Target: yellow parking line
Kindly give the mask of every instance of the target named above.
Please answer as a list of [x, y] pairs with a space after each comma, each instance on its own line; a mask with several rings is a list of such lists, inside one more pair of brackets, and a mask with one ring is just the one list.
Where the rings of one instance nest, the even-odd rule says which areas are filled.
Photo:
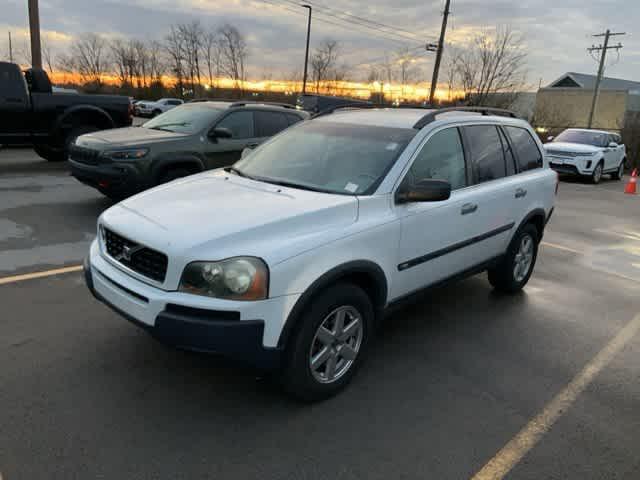
[[77, 266], [74, 266], [50, 270], [19, 275], [0, 278], [0, 285], [15, 283], [24, 281], [52, 276], [80, 271], [84, 268], [80, 265]]
[[595, 378], [632, 339], [640, 330], [640, 314], [638, 314], [599, 352], [567, 386], [551, 400], [539, 414], [535, 417], [509, 442], [477, 473], [473, 476], [471, 480], [499, 480], [504, 478], [540, 440], [552, 427], [555, 423], [572, 405], [583, 391], [592, 383]]
[[577, 254], [581, 254], [583, 253], [579, 251], [571, 248], [556, 244], [548, 242], [542, 241], [544, 242], [541, 242], [542, 245], [561, 250]]

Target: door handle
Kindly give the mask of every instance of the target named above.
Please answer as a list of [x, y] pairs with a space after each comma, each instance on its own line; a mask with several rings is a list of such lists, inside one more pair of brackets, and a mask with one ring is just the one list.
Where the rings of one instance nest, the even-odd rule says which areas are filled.
[[515, 198], [522, 198], [526, 196], [528, 191], [521, 188], [518, 188], [515, 193]]
[[461, 211], [461, 215], [466, 215], [471, 214], [477, 211], [478, 207], [478, 205], [476, 204], [468, 203], [463, 205]]

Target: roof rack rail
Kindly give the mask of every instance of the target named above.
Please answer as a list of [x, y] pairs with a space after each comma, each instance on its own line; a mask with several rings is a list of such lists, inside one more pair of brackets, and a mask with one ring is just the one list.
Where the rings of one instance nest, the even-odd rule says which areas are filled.
[[391, 108], [387, 105], [378, 104], [356, 103], [345, 103], [347, 104], [336, 105], [321, 111], [312, 116], [312, 118], [316, 118], [322, 116], [328, 115], [333, 113], [337, 110], [346, 109], [361, 109], [384, 108]]
[[238, 101], [240, 102], [235, 102], [231, 104], [229, 108], [243, 107], [249, 105], [256, 105], [277, 106], [289, 109], [296, 109], [295, 105], [285, 103], [277, 102], [273, 102], [251, 101]]
[[492, 115], [509, 117], [514, 118], [518, 118], [517, 114], [509, 110], [490, 107], [449, 107], [447, 108], [437, 109], [432, 111], [424, 116], [415, 124], [413, 128], [419, 130], [431, 123], [437, 120], [438, 115], [451, 112], [465, 112], [478, 113], [484, 116]]

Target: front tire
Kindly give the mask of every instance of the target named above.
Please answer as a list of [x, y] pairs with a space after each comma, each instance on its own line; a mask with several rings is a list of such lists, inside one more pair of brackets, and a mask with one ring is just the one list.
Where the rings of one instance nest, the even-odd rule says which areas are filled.
[[63, 149], [50, 146], [50, 145], [38, 144], [33, 147], [36, 154], [46, 161], [53, 162], [59, 162], [65, 160], [65, 155]]
[[591, 182], [594, 184], [599, 184], [602, 178], [603, 172], [603, 163], [601, 160], [596, 166], [593, 171], [591, 177]]
[[158, 116], [158, 115], [162, 114], [162, 111], [160, 110], [154, 110], [151, 115], [153, 118]]
[[519, 230], [512, 240], [506, 253], [499, 265], [493, 268], [488, 271], [488, 279], [492, 286], [497, 290], [504, 293], [512, 294], [521, 290], [528, 282], [534, 269], [537, 258], [539, 239], [539, 234], [536, 227], [531, 224], [527, 224]]
[[309, 402], [318, 401], [334, 396], [348, 385], [363, 361], [370, 339], [374, 322], [374, 307], [368, 295], [358, 286], [348, 283], [342, 283], [329, 288], [319, 294], [303, 312], [296, 330], [290, 341], [287, 358], [282, 374], [282, 380], [285, 390], [298, 399]]

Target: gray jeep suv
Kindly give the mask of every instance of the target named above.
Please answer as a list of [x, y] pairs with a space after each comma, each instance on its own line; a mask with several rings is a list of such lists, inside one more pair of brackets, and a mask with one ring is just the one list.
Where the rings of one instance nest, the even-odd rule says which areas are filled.
[[104, 131], [80, 136], [70, 148], [69, 161], [72, 175], [82, 182], [96, 188], [106, 196], [118, 200], [160, 184], [209, 169], [229, 166], [239, 160], [242, 152], [247, 147], [252, 148], [291, 125], [309, 118], [309, 113], [296, 110], [294, 106], [262, 103], [209, 101], [182, 105], [156, 117], [141, 126]]

